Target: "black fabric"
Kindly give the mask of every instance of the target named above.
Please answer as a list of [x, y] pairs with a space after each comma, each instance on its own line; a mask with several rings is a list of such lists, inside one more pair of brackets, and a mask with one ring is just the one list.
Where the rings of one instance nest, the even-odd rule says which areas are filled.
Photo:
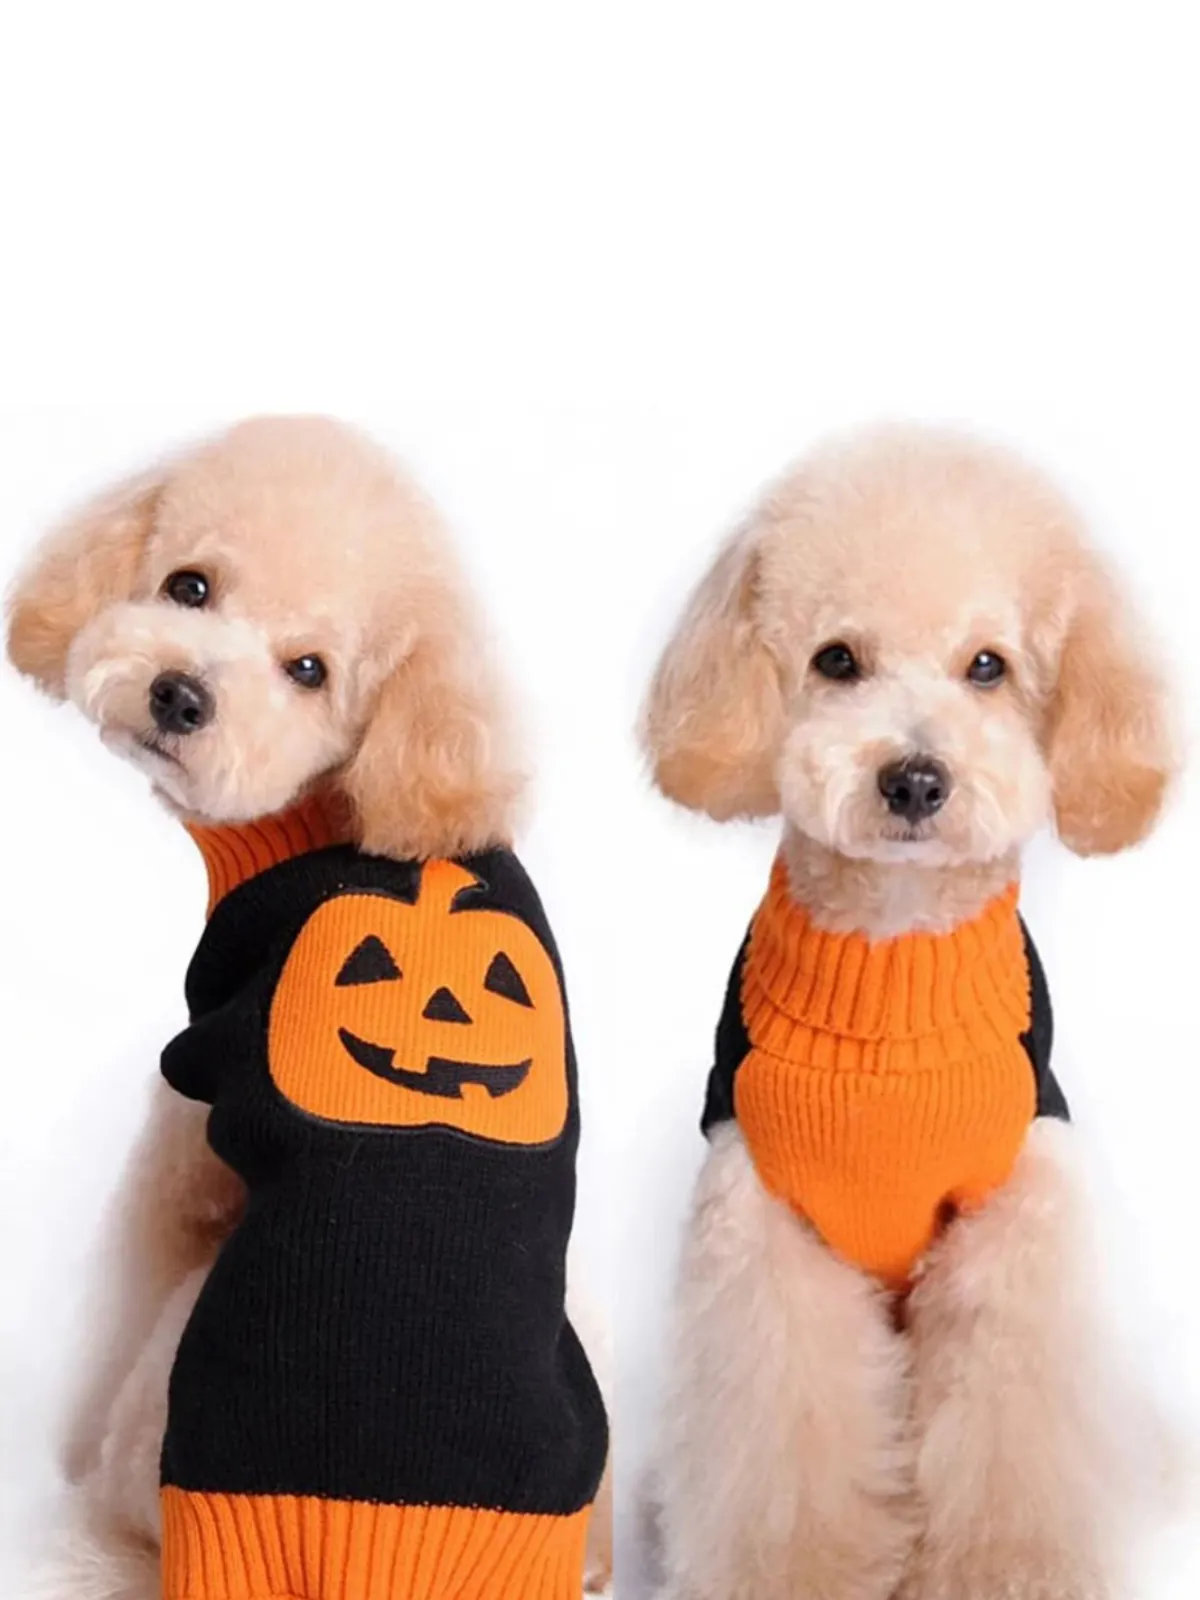
[[[212, 1103], [209, 1142], [250, 1188], [246, 1217], [220, 1254], [182, 1339], [172, 1376], [162, 1471], [164, 1482], [188, 1490], [485, 1507], [531, 1513], [571, 1514], [594, 1499], [606, 1453], [606, 1423], [597, 1385], [564, 1309], [565, 1253], [573, 1216], [578, 1118], [575, 1063], [568, 1023], [565, 1048], [571, 1104], [563, 1134], [548, 1146], [501, 1146], [446, 1129], [399, 1130], [343, 1126], [308, 1115], [283, 1099], [269, 1078], [266, 1043], [270, 1000], [291, 946], [315, 908], [342, 891], [369, 890], [415, 902], [421, 869], [337, 847], [285, 862], [242, 885], [217, 907], [186, 977], [191, 1025], [164, 1050], [163, 1073], [182, 1094]], [[557, 952], [538, 897], [515, 856], [498, 850], [462, 861], [482, 881], [459, 900], [519, 915], [545, 947], [563, 981]], [[382, 970], [377, 951], [365, 967]]]
[[745, 1025], [741, 1002], [742, 976], [751, 936], [748, 931], [738, 952], [727, 985], [724, 1003], [717, 1027], [714, 1064], [708, 1076], [705, 1103], [701, 1120], [701, 1131], [707, 1136], [712, 1127], [735, 1118], [734, 1079], [737, 1070], [750, 1051], [751, 1044]]
[[[716, 1034], [714, 1064], [708, 1076], [701, 1128], [706, 1136], [713, 1126], [735, 1119], [734, 1082], [737, 1070], [752, 1049], [741, 1007], [742, 974], [750, 939], [748, 931], [733, 965]], [[1019, 1036], [1033, 1070], [1037, 1092], [1036, 1115], [1069, 1120], [1068, 1102], [1050, 1067], [1053, 1033], [1052, 1007], [1043, 966], [1023, 918], [1021, 923], [1030, 987], [1030, 1028]]]
[[1066, 1121], [1070, 1120], [1068, 1102], [1051, 1069], [1050, 1062], [1053, 1040], [1053, 1015], [1046, 977], [1041, 961], [1023, 917], [1021, 924], [1030, 985], [1030, 1028], [1019, 1036], [1033, 1069], [1037, 1091], [1037, 1117], [1047, 1116]]

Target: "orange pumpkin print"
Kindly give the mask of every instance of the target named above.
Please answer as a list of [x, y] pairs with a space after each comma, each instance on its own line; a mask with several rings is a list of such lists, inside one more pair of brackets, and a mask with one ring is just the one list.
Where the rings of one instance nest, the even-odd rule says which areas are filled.
[[447, 860], [424, 865], [415, 904], [377, 893], [347, 891], [324, 902], [303, 927], [289, 954], [271, 1002], [268, 1041], [269, 1072], [280, 1093], [299, 1109], [331, 1122], [393, 1128], [448, 1128], [492, 1142], [533, 1146], [550, 1142], [564, 1130], [568, 1106], [563, 999], [554, 963], [534, 932], [515, 915], [455, 901], [480, 881], [467, 869]]

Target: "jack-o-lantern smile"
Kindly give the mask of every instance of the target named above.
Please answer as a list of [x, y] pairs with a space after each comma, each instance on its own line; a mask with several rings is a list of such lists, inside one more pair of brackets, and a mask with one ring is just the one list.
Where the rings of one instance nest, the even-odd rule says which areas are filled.
[[394, 1050], [367, 1043], [343, 1028], [338, 1034], [352, 1058], [368, 1071], [388, 1082], [419, 1092], [445, 1098], [461, 1098], [463, 1084], [480, 1084], [493, 1098], [514, 1091], [524, 1080], [531, 1064], [529, 1060], [513, 1065], [490, 1065], [457, 1061], [439, 1057], [430, 1057], [424, 1072], [418, 1072], [394, 1066]]
[[477, 903], [478, 878], [452, 862], [432, 862], [423, 868], [416, 902], [376, 894], [348, 892], [323, 903], [301, 931], [284, 966], [272, 1003], [268, 1044], [272, 1079], [289, 1100], [306, 1111], [337, 1122], [398, 1127], [447, 1127], [501, 1143], [544, 1144], [563, 1130], [567, 1106], [563, 1002], [554, 964], [534, 932], [518, 917]]

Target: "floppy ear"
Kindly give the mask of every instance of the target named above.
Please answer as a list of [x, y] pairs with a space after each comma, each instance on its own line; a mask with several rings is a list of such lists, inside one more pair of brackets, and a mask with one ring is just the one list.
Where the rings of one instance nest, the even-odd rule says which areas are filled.
[[340, 784], [356, 814], [363, 849], [400, 859], [455, 856], [511, 842], [525, 777], [512, 755], [506, 707], [483, 655], [460, 640], [443, 637], [421, 639], [384, 681], [358, 751], [341, 775]]
[[773, 815], [779, 808], [776, 768], [783, 725], [783, 697], [778, 663], [761, 632], [758, 616], [761, 578], [756, 529], [742, 529], [727, 543], [693, 595], [657, 669], [644, 712], [642, 734], [658, 786], [670, 799], [719, 819]]
[[1149, 833], [1160, 813], [1174, 766], [1173, 742], [1165, 682], [1113, 577], [1090, 555], [1082, 568], [1061, 651], [1057, 681], [1049, 709], [1047, 741], [1057, 832], [1070, 849], [1081, 855], [1113, 853], [1136, 843]]
[[51, 534], [38, 551], [30, 568], [19, 578], [10, 597], [7, 649], [14, 666], [56, 699], [64, 696], [66, 662], [72, 641], [94, 614], [131, 595], [162, 485], [161, 479], [142, 476], [124, 483], [92, 502]]

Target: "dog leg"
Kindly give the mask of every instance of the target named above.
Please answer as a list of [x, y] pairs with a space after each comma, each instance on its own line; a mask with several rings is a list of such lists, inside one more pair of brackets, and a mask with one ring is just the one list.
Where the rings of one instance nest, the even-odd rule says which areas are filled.
[[19, 1600], [159, 1600], [161, 1592], [158, 1548], [129, 1537], [118, 1537], [111, 1528], [93, 1525], [75, 1490], [75, 1524], [65, 1529], [56, 1542], [55, 1555], [38, 1566], [18, 1590]]
[[106, 1223], [89, 1322], [92, 1356], [76, 1406], [64, 1460], [69, 1479], [79, 1482], [94, 1472], [117, 1394], [142, 1354], [169, 1297], [193, 1270], [209, 1266], [240, 1213], [245, 1194], [241, 1181], [210, 1151], [205, 1133], [209, 1108], [184, 1099], [158, 1079], [153, 1084], [149, 1114], [123, 1177], [119, 1197]]
[[178, 1343], [209, 1269], [195, 1269], [169, 1297], [152, 1332], [116, 1396], [98, 1442], [98, 1457], [71, 1501], [71, 1517], [53, 1557], [36, 1569], [27, 1600], [157, 1600], [159, 1593], [159, 1462], [166, 1421], [168, 1381]]
[[913, 1536], [903, 1508], [908, 1481], [904, 1431], [907, 1402], [905, 1343], [892, 1328], [887, 1303], [869, 1280], [831, 1254], [808, 1227], [763, 1190], [737, 1129], [731, 1125], [717, 1132], [698, 1185], [677, 1294], [673, 1362], [657, 1471], [665, 1598], [687, 1600], [888, 1600], [900, 1576]]
[[180, 1340], [209, 1270], [199, 1267], [170, 1296], [151, 1335], [117, 1395], [110, 1413], [96, 1466], [85, 1481], [84, 1490], [94, 1519], [157, 1545], [160, 1536], [159, 1505], [160, 1458], [166, 1426], [169, 1377]]
[[925, 1527], [903, 1600], [1102, 1600], [1118, 1591], [1120, 1536], [1135, 1494], [1132, 1440], [1117, 1369], [1107, 1364], [1081, 1184], [1074, 1170], [1073, 1130], [1047, 1118], [1034, 1124], [1011, 1182], [979, 1212], [956, 1222], [935, 1251], [909, 1302], [918, 1444], [917, 1491]]

